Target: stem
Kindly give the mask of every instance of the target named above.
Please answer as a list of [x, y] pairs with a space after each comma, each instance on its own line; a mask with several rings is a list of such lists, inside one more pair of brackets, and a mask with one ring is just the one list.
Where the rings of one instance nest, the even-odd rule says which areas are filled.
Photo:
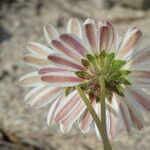
[[[88, 109], [88, 110], [91, 114], [95, 123], [96, 123], [98, 129], [103, 141], [104, 150], [112, 150], [112, 148], [110, 144], [109, 140], [107, 136], [106, 123], [105, 105], [105, 96], [105, 92], [101, 92], [102, 93], [104, 94], [100, 94], [100, 98], [102, 98], [103, 103], [101, 105], [103, 105], [104, 105], [104, 109], [103, 110], [102, 106], [101, 107], [102, 110], [100, 111], [104, 113], [100, 114], [102, 115], [101, 119], [103, 120], [101, 122], [98, 116], [92, 106], [84, 92], [80, 87], [81, 86], [77, 86], [76, 88], [82, 99], [86, 105]], [[104, 90], [105, 91], [105, 85], [103, 84], [103, 86], [102, 91]], [[103, 80], [102, 84], [103, 82], [104, 82]]]
[[103, 141], [104, 150], [112, 150], [111, 143], [110, 145], [109, 139], [107, 134], [107, 130], [106, 117], [106, 109], [105, 94], [105, 80], [103, 76], [101, 76], [99, 81], [100, 87], [100, 96], [99, 94], [100, 98], [101, 113], [101, 120], [102, 130], [101, 134]]
[[101, 122], [100, 121], [98, 116], [92, 106], [84, 92], [80, 87], [81, 86], [77, 86], [76, 88], [82, 99], [87, 107], [88, 110], [91, 114], [93, 118], [93, 119], [95, 122], [97, 126], [100, 133], [102, 132]]

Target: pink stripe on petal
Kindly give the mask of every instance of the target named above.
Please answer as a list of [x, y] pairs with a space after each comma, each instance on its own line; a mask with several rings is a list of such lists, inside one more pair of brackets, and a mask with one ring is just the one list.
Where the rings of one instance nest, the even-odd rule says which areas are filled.
[[43, 75], [41, 78], [41, 80], [49, 83], [60, 83], [69, 82], [74, 83], [75, 82], [79, 82], [79, 83], [83, 81], [83, 79], [77, 77], [67, 76], [62, 76], [48, 75]]
[[62, 90], [59, 88], [52, 88], [48, 87], [46, 88], [41, 91], [34, 97], [32, 101], [31, 106], [35, 108], [40, 108], [46, 106], [46, 105], [51, 103], [52, 102], [61, 94]]
[[150, 100], [148, 95], [141, 90], [137, 88], [131, 87], [128, 86], [128, 90], [127, 88], [128, 92], [129, 94], [130, 92], [130, 94], [134, 99], [136, 101], [141, 105], [148, 111], [150, 111]]
[[97, 50], [98, 52], [98, 40], [96, 39], [98, 39], [96, 26], [94, 21], [90, 19], [89, 20], [88, 19], [84, 25], [84, 31], [85, 37], [90, 46], [91, 49], [96, 52]]
[[69, 127], [70, 126], [74, 125], [73, 124], [80, 116], [84, 111], [86, 108], [84, 104], [85, 103], [81, 103], [83, 102], [81, 101], [78, 107], [68, 116], [65, 120], [61, 122], [63, 125], [65, 130], [67, 130]]
[[116, 126], [116, 116], [114, 114], [110, 112], [110, 134], [113, 140], [114, 136], [115, 138]]
[[56, 123], [59, 123], [65, 119], [76, 109], [77, 109], [80, 104], [80, 97], [78, 95], [74, 95], [69, 101], [69, 102], [65, 104], [62, 108], [61, 110], [60, 108], [60, 110], [55, 117], [54, 120]]
[[55, 67], [56, 68], [52, 67], [53, 68], [48, 67], [46, 68], [44, 68], [40, 69], [38, 73], [41, 74], [45, 74], [53, 72], [61, 72], [59, 73], [64, 72], [69, 71], [66, 69], [57, 68]]
[[107, 26], [101, 26], [99, 29], [100, 42], [99, 43], [99, 50], [102, 51], [107, 51], [109, 46], [109, 38], [110, 34], [109, 36], [110, 32], [109, 27]]
[[63, 41], [71, 47], [78, 53], [82, 56], [86, 56], [85, 55], [87, 51], [81, 43], [81, 39], [80, 39], [76, 37], [71, 34], [62, 34], [60, 37]]
[[84, 116], [81, 116], [79, 124], [80, 129], [84, 132], [88, 132], [90, 128], [89, 126], [91, 123], [93, 119], [91, 115], [88, 110], [86, 110], [83, 115]]
[[139, 78], [143, 79], [150, 80], [150, 71], [133, 71], [130, 76]]
[[61, 42], [57, 40], [52, 40], [51, 45], [53, 48], [54, 49], [67, 55], [67, 56], [71, 56], [70, 57], [75, 59], [79, 61], [81, 58], [81, 56], [79, 55], [74, 51], [70, 48], [69, 48], [66, 46]]
[[134, 27], [130, 29], [129, 29], [126, 34], [121, 46], [118, 54], [120, 57], [126, 56], [125, 55], [133, 50], [141, 40], [142, 34], [142, 32], [136, 28]]
[[129, 110], [131, 117], [132, 120], [139, 130], [140, 130], [144, 127], [143, 126], [140, 121], [136, 116], [134, 112], [130, 109]]
[[138, 65], [145, 62], [150, 60], [150, 49], [148, 48], [144, 48], [146, 49], [142, 49], [136, 53], [135, 52], [135, 56], [134, 54], [133, 56], [129, 62], [130, 65], [135, 66], [133, 65]]
[[47, 117], [47, 124], [49, 125], [53, 125], [54, 123], [54, 118], [57, 112], [57, 110], [59, 106], [63, 100], [64, 98], [64, 94], [63, 94], [59, 96], [58, 96], [56, 100], [51, 104]]
[[84, 69], [84, 67], [75, 63], [64, 58], [56, 55], [49, 55], [48, 58], [50, 61], [54, 63], [59, 65], [66, 66], [73, 68], [73, 69], [82, 70]]
[[121, 115], [126, 128], [126, 129], [128, 133], [131, 131], [131, 127], [130, 123], [131, 119], [130, 121], [129, 111], [125, 103], [123, 102], [121, 101], [123, 100], [118, 99], [118, 96], [116, 96], [116, 100], [117, 100]]

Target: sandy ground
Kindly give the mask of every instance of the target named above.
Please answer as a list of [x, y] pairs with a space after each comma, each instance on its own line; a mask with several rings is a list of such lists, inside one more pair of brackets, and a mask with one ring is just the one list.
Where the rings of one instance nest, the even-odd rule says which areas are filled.
[[[28, 41], [36, 41], [47, 45], [43, 33], [43, 25], [49, 23], [56, 27], [60, 32], [64, 32], [65, 27], [67, 20], [71, 17], [75, 17], [82, 21], [89, 17], [93, 18], [96, 20], [110, 20], [115, 24], [117, 29], [121, 35], [131, 26], [138, 26], [144, 32], [144, 40], [141, 46], [149, 46], [150, 34], [150, 11], [137, 11], [126, 8], [122, 8], [119, 6], [106, 10], [102, 9], [97, 0], [93, 1], [87, 0], [45, 0], [41, 1], [35, 0], [29, 0], [25, 1], [21, 0], [19, 2], [8, 5], [1, 4], [0, 17], [0, 150], [15, 149], [22, 150], [26, 149], [43, 150], [99, 150], [101, 146], [93, 133], [83, 135], [76, 127], [68, 134], [61, 134], [57, 127], [48, 127], [46, 121], [46, 115], [49, 107], [38, 110], [34, 110], [24, 104], [23, 98], [26, 92], [26, 91], [19, 86], [18, 79], [23, 75], [32, 69], [25, 65], [24, 64], [21, 59], [23, 55], [26, 51], [25, 46]], [[150, 146], [150, 114], [145, 114], [146, 123], [145, 127], [142, 131], [133, 133], [129, 135], [122, 131], [117, 137], [113, 144], [114, 150], [149, 150]]]

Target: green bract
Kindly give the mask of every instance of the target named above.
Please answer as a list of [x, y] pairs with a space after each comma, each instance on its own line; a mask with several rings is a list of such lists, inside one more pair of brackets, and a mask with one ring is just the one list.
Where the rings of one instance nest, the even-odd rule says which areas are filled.
[[114, 53], [108, 53], [104, 51], [102, 51], [99, 55], [95, 54], [94, 55], [88, 54], [86, 58], [88, 59], [83, 59], [82, 61], [83, 67], [84, 65], [86, 69], [83, 71], [77, 71], [76, 74], [79, 77], [85, 79], [87, 79], [87, 82], [80, 85], [80, 86], [90, 97], [95, 96], [97, 101], [101, 100], [98, 97], [101, 88], [99, 84], [99, 80], [101, 75], [105, 78], [106, 94], [106, 96], [110, 102], [112, 97], [113, 91], [121, 96], [124, 96], [124, 87], [125, 85], [129, 85], [131, 84], [128, 80], [127, 78], [128, 76], [131, 72], [130, 71], [125, 69], [124, 66], [126, 63], [126, 61], [122, 60], [116, 58]]

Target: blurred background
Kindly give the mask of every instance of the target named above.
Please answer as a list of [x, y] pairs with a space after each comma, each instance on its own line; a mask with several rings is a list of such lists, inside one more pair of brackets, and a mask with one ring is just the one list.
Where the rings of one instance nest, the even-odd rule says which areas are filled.
[[[117, 30], [119, 31], [120, 35], [123, 35], [130, 26], [136, 26], [140, 28], [144, 34], [144, 39], [142, 45], [145, 47], [150, 46], [150, 0], [0, 0], [0, 150], [76, 150], [100, 150], [101, 145], [99, 143], [95, 135], [91, 133], [84, 135], [75, 127], [67, 134], [60, 134], [58, 127], [48, 127], [46, 121], [46, 116], [48, 111], [48, 107], [39, 110], [35, 110], [25, 105], [23, 99], [26, 91], [18, 85], [18, 79], [23, 75], [32, 70], [21, 61], [23, 54], [27, 52], [25, 46], [28, 41], [35, 41], [47, 45], [43, 33], [43, 25], [49, 23], [56, 27], [60, 32], [64, 32], [67, 20], [72, 17], [77, 18], [83, 22], [86, 18], [90, 17], [96, 20], [109, 20], [114, 23]], [[130, 136], [123, 131], [118, 135], [113, 145], [115, 150], [150, 150], [150, 114], [145, 114], [146, 124], [145, 128], [141, 132], [132, 133]]]

